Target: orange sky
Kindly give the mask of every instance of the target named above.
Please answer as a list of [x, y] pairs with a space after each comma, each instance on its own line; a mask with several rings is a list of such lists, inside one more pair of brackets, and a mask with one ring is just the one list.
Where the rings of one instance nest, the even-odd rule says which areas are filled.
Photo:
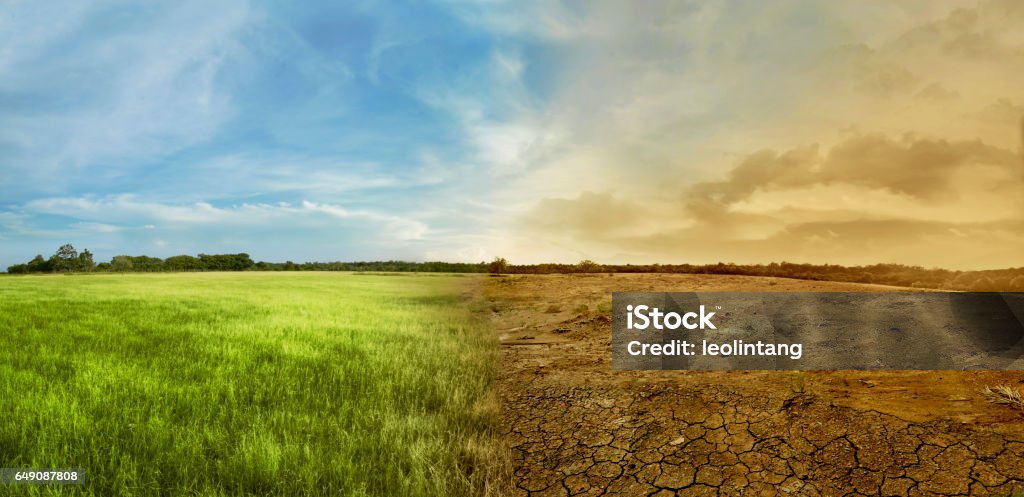
[[508, 140], [493, 143], [495, 154], [511, 158], [495, 172], [495, 203], [504, 206], [488, 243], [490, 251], [518, 262], [595, 260], [608, 263], [687, 262], [797, 262], [859, 264], [887, 262], [966, 269], [1024, 266], [1024, 2], [1002, 0], [977, 2], [809, 2], [756, 3], [749, 8], [629, 6], [621, 2], [588, 3], [587, 12], [570, 16], [553, 8], [547, 17], [548, 36], [566, 41], [567, 70], [550, 105], [525, 111], [506, 125]]

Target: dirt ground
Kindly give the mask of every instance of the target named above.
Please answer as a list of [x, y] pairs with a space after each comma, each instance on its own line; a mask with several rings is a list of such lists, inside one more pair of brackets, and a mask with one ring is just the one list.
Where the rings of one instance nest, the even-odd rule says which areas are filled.
[[613, 275], [520, 275], [488, 279], [484, 295], [504, 352], [499, 384], [502, 401], [502, 423], [513, 455], [515, 494], [534, 496], [659, 495], [795, 495], [804, 496], [863, 495], [980, 495], [1009, 496], [1024, 490], [1024, 417], [1019, 410], [987, 403], [979, 391], [989, 385], [1024, 386], [1024, 372], [978, 371], [701, 372], [681, 371], [618, 371], [611, 369], [611, 292], [616, 291], [897, 291], [906, 289], [882, 286], [738, 276], [621, 274]]

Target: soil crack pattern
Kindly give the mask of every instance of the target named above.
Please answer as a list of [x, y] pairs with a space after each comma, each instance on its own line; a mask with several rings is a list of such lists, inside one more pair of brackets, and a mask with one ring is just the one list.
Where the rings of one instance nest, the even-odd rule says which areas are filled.
[[966, 495], [1012, 497], [1024, 496], [1024, 418], [1019, 411], [987, 403], [980, 392], [986, 385], [1022, 385], [1024, 377], [1019, 371], [714, 371], [614, 371], [610, 359], [611, 328], [610, 295], [615, 291], [892, 291], [900, 288], [765, 278], [701, 275], [529, 276], [491, 279], [485, 293], [486, 305], [502, 346], [503, 365], [497, 381], [502, 402], [501, 424], [512, 456], [514, 496], [744, 496], [748, 495], [837, 496], [897, 496]]
[[996, 432], [947, 421], [912, 423], [889, 415], [827, 405], [808, 395], [798, 395], [782, 403], [766, 398], [748, 397], [727, 388], [711, 388], [697, 393], [656, 384], [630, 394], [623, 390], [582, 387], [528, 389], [525, 394], [505, 397], [504, 423], [513, 454], [517, 495], [542, 496], [597, 496], [601, 495], [674, 496], [781, 495], [818, 496], [860, 495], [874, 496], [987, 495], [1008, 496], [1024, 488], [1024, 443]]

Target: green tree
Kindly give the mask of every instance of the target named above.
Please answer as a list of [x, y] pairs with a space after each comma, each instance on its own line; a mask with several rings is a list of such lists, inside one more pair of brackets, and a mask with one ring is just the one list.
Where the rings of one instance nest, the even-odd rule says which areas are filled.
[[87, 272], [91, 272], [95, 267], [95, 262], [93, 258], [93, 255], [88, 249], [84, 249], [78, 256], [78, 266], [77, 270]]
[[71, 243], [67, 243], [58, 248], [55, 254], [50, 259], [52, 270], [56, 272], [71, 272], [78, 268], [78, 253]]
[[27, 265], [28, 272], [36, 273], [39, 272], [50, 272], [52, 269], [50, 261], [44, 259], [42, 255], [37, 254]]
[[131, 261], [133, 270], [137, 272], [158, 272], [164, 270], [163, 260], [159, 258], [142, 255], [143, 256], [129, 256]]
[[132, 270], [133, 266], [132, 258], [129, 256], [123, 255], [112, 257], [110, 265], [112, 270], [120, 272], [128, 271]]
[[170, 257], [164, 260], [164, 267], [170, 271], [193, 271], [202, 269], [202, 264], [200, 260], [189, 255], [179, 255]]

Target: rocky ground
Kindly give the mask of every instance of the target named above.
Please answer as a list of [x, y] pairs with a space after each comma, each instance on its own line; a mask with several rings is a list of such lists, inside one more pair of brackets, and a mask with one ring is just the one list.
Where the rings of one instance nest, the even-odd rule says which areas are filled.
[[503, 406], [502, 421], [513, 456], [516, 495], [823, 495], [1013, 495], [1024, 490], [1024, 418], [1018, 410], [987, 403], [979, 392], [987, 385], [1021, 386], [1024, 373], [979, 371], [703, 372], [673, 371], [614, 371], [610, 361], [610, 300], [612, 291], [875, 291], [900, 289], [875, 286], [765, 278], [696, 275], [532, 276], [489, 278], [486, 290], [488, 310], [501, 337], [504, 361], [499, 383]]

